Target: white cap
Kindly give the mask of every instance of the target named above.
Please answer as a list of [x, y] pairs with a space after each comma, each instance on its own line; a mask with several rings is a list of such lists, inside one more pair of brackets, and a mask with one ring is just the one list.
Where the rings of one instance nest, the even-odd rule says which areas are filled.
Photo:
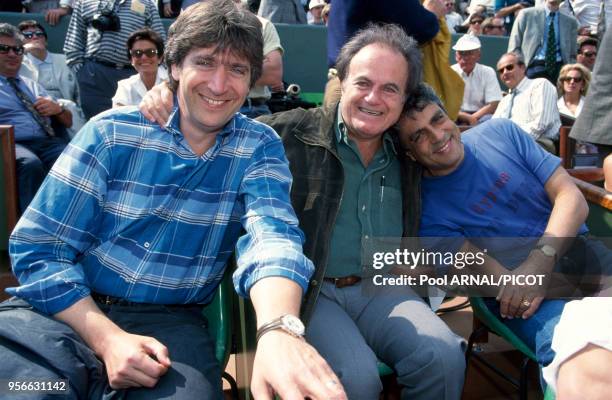
[[311, 10], [316, 7], [323, 6], [326, 4], [324, 0], [311, 0], [309, 4], [309, 10]]
[[455, 45], [452, 48], [453, 50], [458, 51], [467, 51], [479, 49], [481, 48], [481, 44], [479, 39], [471, 33], [468, 33], [459, 38]]

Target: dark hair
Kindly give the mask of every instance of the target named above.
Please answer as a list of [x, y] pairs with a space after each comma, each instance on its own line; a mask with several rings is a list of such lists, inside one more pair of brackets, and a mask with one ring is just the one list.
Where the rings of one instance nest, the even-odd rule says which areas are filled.
[[[231, 0], [210, 0], [189, 7], [183, 11], [169, 29], [166, 47], [165, 61], [170, 72], [172, 65], [180, 65], [192, 49], [199, 48], [215, 47], [215, 52], [228, 51], [237, 56], [244, 58], [250, 63], [251, 75], [251, 87], [261, 75], [263, 62], [263, 46], [262, 27], [257, 17], [249, 11], [236, 5]], [[179, 84], [169, 73], [170, 88], [175, 91]]]
[[0, 23], [0, 36], [5, 37], [14, 38], [17, 43], [19, 46], [23, 45], [24, 37], [20, 31], [13, 25], [8, 23]]
[[578, 52], [579, 54], [582, 50], [582, 47], [586, 45], [590, 45], [595, 47], [598, 48], [599, 43], [597, 39], [588, 37], [589, 38], [582, 39], [578, 41]]
[[421, 81], [408, 97], [404, 105], [403, 114], [409, 117], [414, 112], [421, 112], [430, 104], [436, 104], [446, 113], [446, 109], [441, 100], [430, 85]]
[[406, 32], [399, 26], [395, 24], [368, 24], [365, 29], [360, 30], [342, 47], [336, 61], [336, 67], [340, 81], [344, 80], [348, 73], [351, 61], [358, 52], [365, 47], [372, 44], [379, 44], [387, 47], [401, 54], [405, 59], [408, 65], [408, 77], [405, 90], [407, 95], [411, 93], [422, 78], [422, 68], [421, 53], [417, 46], [416, 41], [406, 34]]
[[127, 39], [127, 51], [128, 59], [132, 58], [130, 52], [135, 42], [139, 40], [146, 40], [151, 42], [155, 44], [158, 53], [158, 57], [162, 58], [164, 51], [164, 45], [162, 37], [155, 31], [149, 28], [143, 28], [133, 32]]
[[32, 28], [36, 28], [43, 32], [45, 39], [49, 39], [48, 38], [46, 31], [42, 25], [36, 21], [34, 20], [26, 20], [19, 23], [18, 26], [19, 31], [23, 32], [25, 29]]

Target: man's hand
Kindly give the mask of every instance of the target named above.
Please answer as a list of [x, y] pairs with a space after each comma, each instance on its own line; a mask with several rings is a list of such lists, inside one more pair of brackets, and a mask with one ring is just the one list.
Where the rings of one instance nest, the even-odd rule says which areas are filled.
[[173, 13], [172, 6], [171, 8], [171, 3], [165, 3], [163, 7], [163, 12], [164, 16], [168, 18], [172, 17]]
[[340, 400], [347, 399], [340, 381], [331, 369], [312, 346], [308, 344], [302, 339], [296, 338], [282, 331], [276, 330], [265, 333], [259, 340], [255, 357], [251, 389], [255, 399], [260, 400], [272, 400], [275, 393], [285, 400], [301, 400], [307, 397], [313, 400], [336, 399]]
[[161, 376], [166, 373], [171, 364], [166, 347], [155, 339], [150, 337], [130, 334], [124, 331], [120, 331], [106, 336], [100, 346], [100, 356], [104, 362], [110, 386], [114, 389], [123, 389], [131, 387], [154, 387]]
[[166, 124], [174, 106], [173, 101], [173, 94], [167, 84], [163, 82], [154, 87], [146, 93], [139, 105], [139, 108], [145, 118], [162, 126]]
[[48, 97], [38, 97], [34, 103], [34, 107], [41, 115], [45, 117], [49, 117], [60, 114], [63, 110], [59, 103], [55, 102], [55, 101]]
[[45, 21], [51, 25], [53, 26], [57, 24], [63, 16], [69, 14], [70, 10], [69, 8], [55, 8], [57, 9], [52, 9], [48, 10], [45, 14]]
[[503, 318], [521, 318], [526, 319], [531, 317], [536, 312], [546, 295], [554, 265], [554, 258], [546, 256], [539, 250], [534, 250], [529, 255], [527, 259], [517, 268], [512, 273], [517, 276], [522, 275], [545, 275], [541, 285], [532, 286], [526, 285], [507, 285], [502, 287], [496, 299], [500, 302], [500, 313]]

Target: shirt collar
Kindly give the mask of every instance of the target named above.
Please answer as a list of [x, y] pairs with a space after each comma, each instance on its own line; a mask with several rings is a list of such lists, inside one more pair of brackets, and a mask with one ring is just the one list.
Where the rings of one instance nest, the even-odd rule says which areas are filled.
[[518, 93], [524, 90], [529, 84], [529, 83], [531, 80], [525, 76], [521, 81], [511, 92]]

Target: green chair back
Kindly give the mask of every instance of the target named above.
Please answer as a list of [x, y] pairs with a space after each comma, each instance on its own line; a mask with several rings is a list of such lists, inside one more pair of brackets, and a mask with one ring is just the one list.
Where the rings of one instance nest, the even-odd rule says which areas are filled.
[[205, 306], [203, 310], [203, 315], [207, 318], [209, 331], [215, 342], [215, 355], [220, 365], [225, 366], [228, 362], [231, 349], [232, 311], [232, 298], [233, 294], [232, 273], [231, 269], [226, 267], [226, 271], [211, 303]]

